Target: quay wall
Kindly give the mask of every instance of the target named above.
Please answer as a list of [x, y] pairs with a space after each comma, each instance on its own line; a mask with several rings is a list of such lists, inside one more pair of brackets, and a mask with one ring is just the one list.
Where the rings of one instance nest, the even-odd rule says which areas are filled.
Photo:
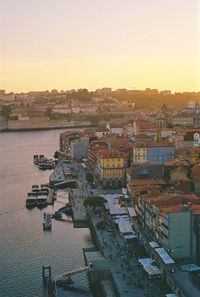
[[90, 123], [75, 122], [75, 123], [68, 124], [64, 125], [58, 125], [54, 126], [52, 125], [45, 127], [26, 127], [28, 128], [23, 127], [9, 128], [5, 128], [1, 130], [0, 131], [1, 132], [3, 133], [8, 132], [17, 132], [22, 131], [20, 132], [28, 131], [53, 130], [63, 129], [80, 128], [97, 127], [97, 125]]
[[[113, 297], [111, 296], [119, 297], [120, 295], [116, 284], [112, 274], [110, 270], [106, 269], [108, 270], [98, 271], [93, 271], [89, 272], [89, 279], [95, 295], [95, 297]], [[104, 251], [100, 240], [96, 231], [96, 229], [93, 223], [89, 213], [88, 214], [88, 220], [89, 226], [94, 244], [95, 244], [96, 248], [93, 248], [92, 251], [97, 250], [101, 252], [104, 257]], [[107, 286], [108, 285], [104, 284], [104, 280], [108, 280], [109, 284], [108, 286], [109, 288], [107, 291]], [[90, 251], [87, 249], [83, 249], [83, 253], [85, 251]], [[84, 257], [86, 261], [85, 255], [84, 253]]]

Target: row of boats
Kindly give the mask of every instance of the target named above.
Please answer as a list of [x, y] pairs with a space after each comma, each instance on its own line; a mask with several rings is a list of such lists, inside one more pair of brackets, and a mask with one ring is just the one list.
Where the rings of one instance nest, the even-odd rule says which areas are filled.
[[39, 188], [39, 185], [33, 185], [32, 187], [32, 191], [28, 193], [27, 194], [26, 203], [26, 207], [28, 208], [32, 208], [36, 206], [39, 208], [44, 208], [48, 203], [48, 199], [50, 191], [49, 187], [46, 185], [42, 184]]
[[49, 170], [54, 169], [57, 162], [57, 160], [49, 159], [47, 158], [43, 155], [34, 155], [33, 158], [33, 163], [38, 166], [38, 167], [40, 170], [44, 170], [49, 169]]

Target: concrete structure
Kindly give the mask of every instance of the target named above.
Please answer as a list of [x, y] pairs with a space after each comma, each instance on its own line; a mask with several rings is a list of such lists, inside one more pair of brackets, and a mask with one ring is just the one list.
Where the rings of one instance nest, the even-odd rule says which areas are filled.
[[73, 140], [71, 141], [70, 146], [70, 154], [72, 159], [75, 160], [80, 160], [84, 158], [87, 158], [88, 152], [89, 138], [79, 138], [81, 139]]

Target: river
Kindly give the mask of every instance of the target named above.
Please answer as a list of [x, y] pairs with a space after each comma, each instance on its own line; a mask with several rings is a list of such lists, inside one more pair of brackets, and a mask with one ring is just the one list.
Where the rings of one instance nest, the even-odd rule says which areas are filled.
[[[42, 282], [42, 265], [51, 265], [53, 276], [59, 275], [63, 272], [82, 267], [84, 263], [82, 248], [92, 246], [90, 231], [86, 228], [80, 229], [74, 229], [72, 223], [68, 222], [61, 222], [53, 220], [51, 232], [44, 232], [42, 227], [43, 217], [43, 210], [36, 208], [29, 210], [25, 208], [26, 193], [30, 191], [33, 184], [40, 184], [48, 182], [50, 171], [40, 171], [33, 163], [33, 154], [43, 154], [48, 157], [52, 157], [59, 144], [59, 135], [62, 131], [56, 130], [49, 131], [14, 132], [6, 133], [0, 133], [0, 297], [43, 297], [47, 295]], [[76, 296], [76, 294], [66, 292], [66, 297], [71, 296]], [[53, 207], [49, 207], [49, 211], [53, 211]]]

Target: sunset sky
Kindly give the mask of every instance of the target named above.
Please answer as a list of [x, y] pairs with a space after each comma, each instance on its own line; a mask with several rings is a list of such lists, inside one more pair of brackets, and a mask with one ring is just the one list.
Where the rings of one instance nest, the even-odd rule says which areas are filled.
[[159, 0], [0, 0], [0, 89], [17, 92], [21, 91], [57, 89], [87, 88], [91, 90], [101, 87], [123, 88], [134, 89], [157, 88], [161, 90], [168, 89], [175, 91], [200, 91], [200, 29], [200, 6], [197, 0], [169, 0], [165, 1]]

